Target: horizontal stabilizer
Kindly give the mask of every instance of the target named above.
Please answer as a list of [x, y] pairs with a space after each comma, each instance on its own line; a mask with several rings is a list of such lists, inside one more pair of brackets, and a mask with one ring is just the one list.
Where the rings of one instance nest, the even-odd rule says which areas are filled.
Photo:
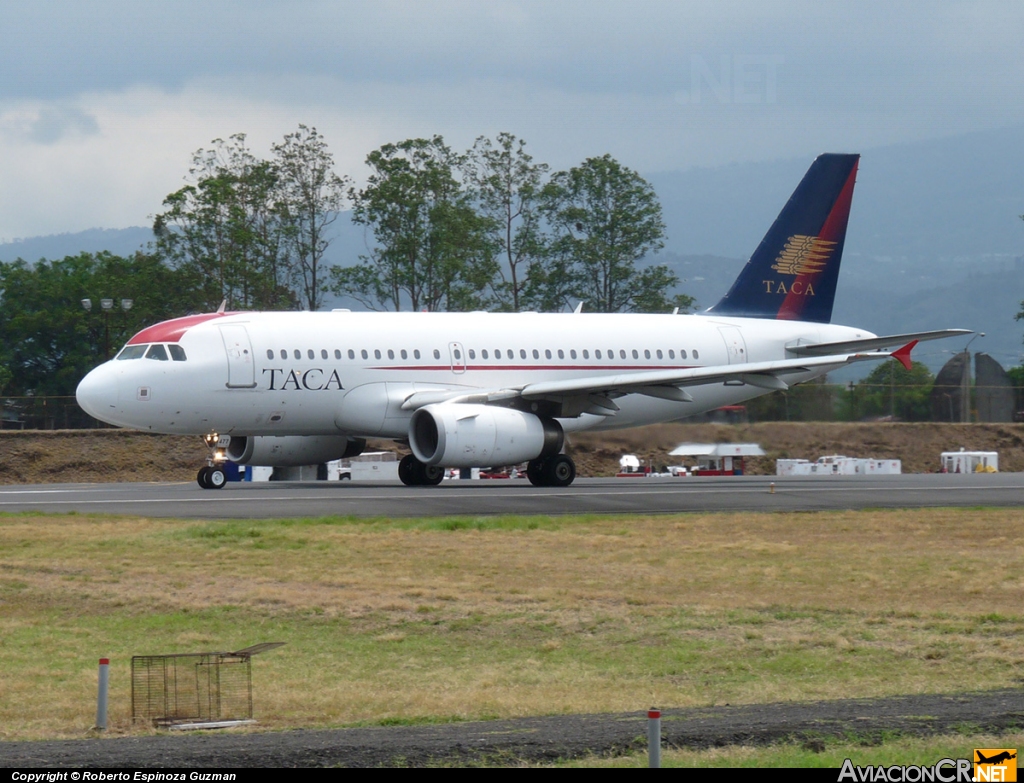
[[933, 331], [892, 335], [859, 340], [823, 343], [794, 345], [785, 347], [788, 352], [797, 356], [819, 356], [870, 350], [875, 350], [904, 345], [911, 341], [925, 341], [973, 334], [972, 330], [962, 329], [947, 329]]

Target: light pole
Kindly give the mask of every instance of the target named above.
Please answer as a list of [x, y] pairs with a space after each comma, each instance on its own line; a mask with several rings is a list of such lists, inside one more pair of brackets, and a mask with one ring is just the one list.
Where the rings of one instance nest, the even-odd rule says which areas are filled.
[[970, 423], [970, 356], [969, 347], [972, 342], [979, 337], [985, 337], [985, 332], [979, 332], [972, 337], [965, 346], [963, 353], [964, 355], [964, 365], [961, 380], [961, 422], [966, 423]]
[[[109, 322], [109, 315], [114, 306], [114, 300], [110, 298], [101, 298], [100, 305], [104, 319], [104, 354], [105, 360], [110, 361]], [[127, 298], [121, 298], [120, 304], [123, 315], [126, 317], [127, 313], [133, 306], [133, 299]], [[92, 299], [88, 298], [82, 298], [81, 303], [86, 312], [91, 312], [93, 307]]]

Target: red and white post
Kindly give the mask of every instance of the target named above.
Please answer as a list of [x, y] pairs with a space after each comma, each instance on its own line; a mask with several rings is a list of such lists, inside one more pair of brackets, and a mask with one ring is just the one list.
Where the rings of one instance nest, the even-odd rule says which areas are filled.
[[649, 768], [661, 768], [661, 711], [652, 707], [648, 712], [648, 731], [649, 753]]
[[98, 692], [97, 703], [96, 723], [95, 728], [99, 730], [105, 730], [107, 726], [109, 675], [109, 658], [100, 658], [99, 663]]

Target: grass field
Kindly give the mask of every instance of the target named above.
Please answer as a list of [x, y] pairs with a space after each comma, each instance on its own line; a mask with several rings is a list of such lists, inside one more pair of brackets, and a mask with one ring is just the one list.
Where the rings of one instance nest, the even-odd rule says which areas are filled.
[[431, 721], [801, 699], [859, 697], [1006, 687], [1024, 682], [1024, 510], [928, 510], [794, 514], [396, 520], [313, 519], [214, 522], [72, 515], [0, 515], [0, 738], [17, 739], [84, 736], [94, 719], [97, 658], [111, 657], [111, 734], [149, 731], [129, 724], [131, 655], [238, 649], [265, 640], [288, 644], [253, 661], [255, 715], [264, 729]]

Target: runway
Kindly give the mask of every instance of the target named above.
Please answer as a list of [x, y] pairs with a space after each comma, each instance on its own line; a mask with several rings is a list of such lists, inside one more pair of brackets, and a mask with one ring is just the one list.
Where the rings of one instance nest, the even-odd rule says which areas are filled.
[[260, 518], [346, 516], [371, 517], [419, 517], [452, 515], [651, 514], [696, 512], [807, 511], [877, 508], [965, 507], [1024, 507], [1024, 473], [970, 475], [932, 474], [868, 477], [703, 477], [616, 479], [578, 479], [570, 488], [535, 488], [523, 480], [446, 481], [438, 487], [406, 487], [396, 482], [293, 482], [231, 483], [221, 490], [203, 490], [193, 482], [166, 483], [33, 485], [0, 487], [0, 512], [30, 512], [107, 514], [178, 518]]

